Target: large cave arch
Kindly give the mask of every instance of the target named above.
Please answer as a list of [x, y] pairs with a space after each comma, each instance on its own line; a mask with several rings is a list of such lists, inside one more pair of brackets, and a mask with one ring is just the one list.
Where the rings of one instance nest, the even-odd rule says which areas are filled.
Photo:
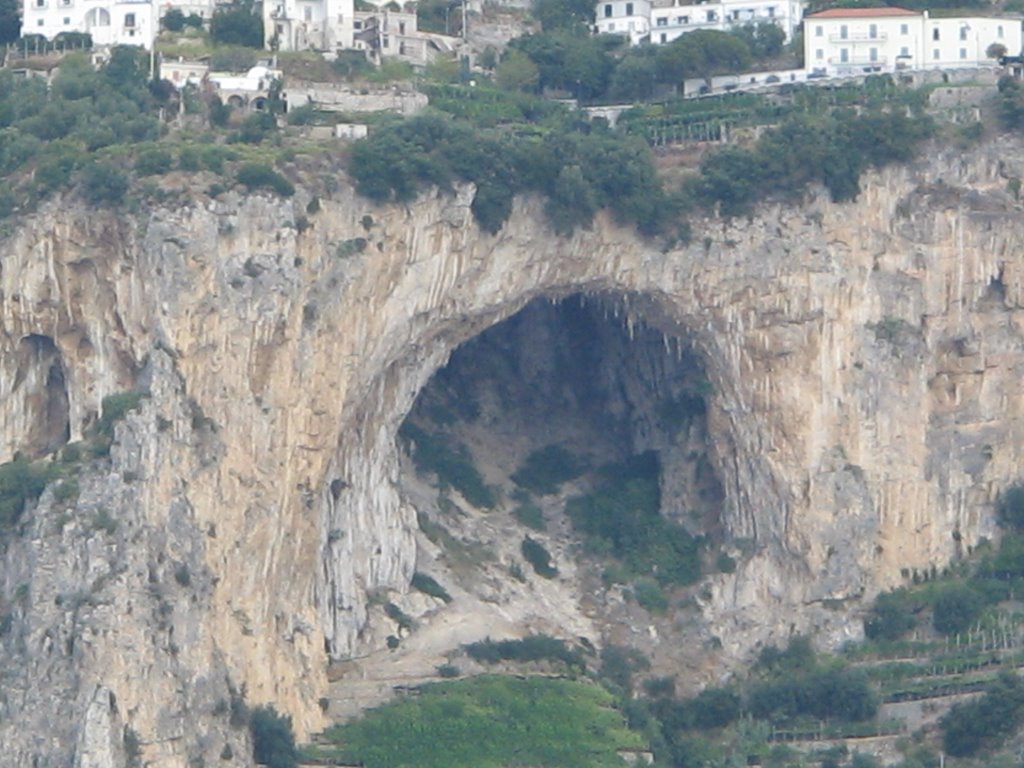
[[[589, 427], [571, 436], [578, 446], [589, 440], [588, 462], [601, 464], [652, 449], [660, 455], [664, 515], [700, 517], [694, 533], [713, 536], [718, 543], [741, 541], [746, 551], [759, 553], [755, 568], [800, 572], [806, 567], [787, 530], [789, 491], [775, 476], [767, 454], [757, 449], [766, 439], [756, 422], [743, 422], [745, 385], [737, 376], [727, 337], [717, 333], [701, 312], [682, 311], [663, 291], [638, 292], [606, 280], [587, 283], [582, 291], [566, 285], [525, 292], [504, 303], [425, 324], [367, 386], [349, 421], [324, 487], [323, 550], [318, 588], [328, 651], [332, 658], [346, 658], [357, 649], [367, 617], [365, 590], [381, 587], [402, 590], [407, 586], [416, 562], [414, 538], [418, 511], [402, 493], [399, 429], [441, 403], [430, 401], [451, 371], [484, 365], [492, 388], [503, 359], [520, 386], [517, 417], [555, 424], [561, 414]], [[700, 407], [699, 428], [681, 439], [671, 411]], [[548, 406], [522, 408], [530, 398], [550, 398]], [[550, 349], [537, 347], [537, 335], [549, 336]], [[568, 382], [567, 370], [586, 373]]]

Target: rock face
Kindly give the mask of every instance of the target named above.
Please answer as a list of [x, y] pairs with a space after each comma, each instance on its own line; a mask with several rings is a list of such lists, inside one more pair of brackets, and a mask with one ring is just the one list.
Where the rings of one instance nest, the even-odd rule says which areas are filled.
[[692, 244], [666, 251], [605, 219], [565, 240], [546, 229], [539, 201], [518, 201], [511, 221], [494, 237], [475, 229], [468, 209], [472, 190], [427, 196], [412, 207], [373, 208], [346, 188], [325, 198], [302, 227], [308, 192], [289, 200], [234, 196], [154, 211], [140, 220], [59, 202], [25, 219], [0, 252], [0, 461], [20, 450], [36, 456], [84, 435], [107, 395], [138, 388], [149, 394], [118, 426], [110, 458], [84, 463], [75, 489], [49, 488], [4, 543], [0, 598], [3, 683], [0, 687], [0, 764], [15, 766], [119, 765], [140, 756], [158, 766], [186, 766], [192, 758], [248, 764], [246, 734], [236, 726], [241, 702], [270, 702], [292, 716], [300, 736], [321, 727], [326, 662], [360, 653], [368, 589], [405, 589], [415, 565], [414, 512], [397, 491], [396, 431], [420, 389], [455, 347], [539, 296], [602, 293], [640, 321], [696, 349], [715, 391], [707, 418], [715, 468], [724, 490], [724, 535], [750, 553], [732, 576], [718, 576], [705, 609], [727, 648], [740, 655], [756, 641], [814, 624], [839, 641], [855, 625], [819, 604], [858, 598], [900, 581], [902, 571], [944, 564], [993, 531], [992, 502], [1001, 487], [1016, 480], [1024, 448], [1024, 337], [1020, 259], [1024, 218], [1007, 180], [1024, 176], [1007, 161], [1022, 148], [1009, 142], [985, 145], [968, 155], [937, 153], [916, 165], [871, 176], [855, 204], [835, 205], [818, 196], [802, 205], [766, 206], [748, 220], [699, 222]]

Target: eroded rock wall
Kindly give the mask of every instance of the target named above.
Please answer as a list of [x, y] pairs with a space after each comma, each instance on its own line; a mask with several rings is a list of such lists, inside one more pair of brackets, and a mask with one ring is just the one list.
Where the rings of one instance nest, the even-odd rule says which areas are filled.
[[17, 378], [18, 348], [28, 336], [48, 339], [63, 375], [69, 435], [78, 440], [96, 417], [102, 396], [140, 386], [150, 395], [119, 427], [108, 470], [84, 474], [76, 499], [47, 491], [3, 550], [2, 607], [11, 620], [1, 640], [4, 659], [0, 763], [86, 766], [125, 758], [124, 728], [137, 735], [144, 758], [181, 767], [196, 755], [245, 763], [245, 735], [231, 725], [232, 698], [273, 703], [293, 716], [300, 736], [320, 727], [326, 660], [359, 653], [367, 589], [404, 588], [415, 566], [414, 513], [398, 496], [394, 434], [422, 385], [457, 345], [539, 296], [586, 292], [619, 294], [624, 310], [697, 349], [714, 390], [708, 417], [727, 535], [750, 553], [734, 575], [717, 577], [706, 611], [728, 650], [739, 656], [756, 641], [815, 624], [840, 639], [856, 624], [818, 608], [820, 601], [853, 598], [899, 581], [901, 569], [942, 564], [992, 531], [992, 499], [1021, 467], [1024, 348], [1020, 259], [1024, 220], [1006, 185], [1020, 144], [987, 144], [969, 155], [936, 152], [918, 164], [869, 177], [856, 204], [835, 205], [818, 195], [803, 205], [766, 206], [750, 219], [698, 222], [692, 244], [667, 251], [604, 218], [568, 239], [553, 237], [537, 200], [518, 200], [511, 221], [494, 237], [472, 226], [470, 193], [428, 195], [411, 207], [373, 208], [345, 188], [322, 199], [309, 228], [299, 225], [310, 193], [288, 200], [231, 194], [135, 218], [58, 202], [25, 219], [0, 256], [0, 460], [40, 440], [22, 416], [40, 376]]

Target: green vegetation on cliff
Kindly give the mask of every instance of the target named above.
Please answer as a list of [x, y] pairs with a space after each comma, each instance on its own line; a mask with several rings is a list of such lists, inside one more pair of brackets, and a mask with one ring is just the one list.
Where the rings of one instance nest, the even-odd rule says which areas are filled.
[[356, 722], [330, 729], [325, 735], [339, 746], [334, 750], [323, 750], [349, 761], [359, 761], [368, 768], [397, 768], [404, 765], [425, 768], [507, 768], [514, 766], [545, 766], [549, 768], [621, 768], [623, 762], [616, 750], [644, 747], [642, 736], [628, 729], [621, 713], [613, 708], [613, 698], [607, 691], [589, 682], [549, 678], [524, 678], [485, 676], [464, 680], [422, 685], [417, 696], [374, 710]]

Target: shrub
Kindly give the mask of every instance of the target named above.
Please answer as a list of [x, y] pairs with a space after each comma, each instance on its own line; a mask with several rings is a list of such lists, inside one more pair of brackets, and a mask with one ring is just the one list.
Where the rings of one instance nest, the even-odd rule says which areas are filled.
[[298, 763], [299, 754], [296, 748], [291, 718], [278, 714], [272, 706], [261, 706], [252, 710], [249, 721], [249, 726], [253, 742], [253, 755], [255, 762], [264, 764], [269, 768], [294, 768]]
[[95, 204], [114, 204], [121, 201], [129, 188], [129, 181], [127, 175], [115, 165], [109, 162], [94, 162], [85, 167], [82, 174], [82, 190], [88, 200]]
[[512, 513], [516, 520], [523, 525], [536, 531], [545, 531], [546, 525], [542, 510], [535, 504], [530, 501], [524, 501], [513, 508]]
[[1006, 489], [1000, 496], [997, 506], [998, 519], [1003, 526], [1015, 529], [1024, 529], [1024, 485], [1016, 484]]
[[134, 167], [136, 172], [139, 176], [159, 175], [168, 172], [171, 168], [173, 164], [173, 158], [170, 152], [161, 148], [155, 148], [142, 152], [136, 159]]
[[988, 688], [985, 694], [980, 698], [954, 706], [940, 721], [940, 727], [943, 733], [943, 747], [948, 754], [957, 757], [967, 757], [975, 754], [985, 747], [996, 748], [1018, 728], [1024, 716], [1024, 686], [1019, 678], [1011, 672], [1003, 671]]
[[436, 475], [441, 489], [451, 487], [458, 491], [469, 503], [479, 508], [489, 509], [494, 507], [497, 502], [494, 490], [487, 485], [478, 471], [472, 463], [468, 450], [460, 444], [453, 444], [441, 436], [430, 434], [408, 421], [400, 429], [399, 434], [408, 444], [415, 467], [422, 473], [432, 473]]
[[199, 150], [194, 147], [183, 147], [179, 153], [178, 160], [178, 166], [181, 170], [188, 171], [199, 171], [202, 167], [202, 159]]
[[637, 603], [647, 610], [653, 613], [662, 613], [668, 609], [668, 601], [658, 582], [652, 579], [639, 579], [633, 586], [633, 593]]
[[295, 191], [294, 186], [286, 179], [267, 165], [249, 162], [242, 165], [237, 172], [236, 177], [237, 182], [245, 186], [250, 190], [261, 188], [269, 189], [283, 197], [291, 197]]
[[571, 649], [561, 640], [544, 634], [529, 636], [519, 640], [494, 641], [489, 638], [464, 646], [467, 655], [475, 661], [486, 664], [494, 664], [504, 660], [524, 662], [550, 661], [564, 664], [570, 667], [581, 668], [585, 666], [584, 658], [578, 650]]
[[399, 630], [410, 630], [414, 628], [414, 623], [412, 619], [394, 603], [389, 602], [384, 605], [384, 611], [387, 616], [398, 625]]
[[240, 130], [229, 140], [252, 144], [259, 144], [270, 133], [276, 129], [276, 122], [274, 116], [268, 112], [257, 112], [247, 117], [242, 123]]
[[968, 586], [960, 583], [953, 583], [943, 586], [934, 599], [933, 608], [933, 626], [939, 632], [945, 634], [952, 634], [967, 630], [980, 616], [983, 606], [983, 601], [980, 595]]
[[649, 452], [631, 458], [627, 462], [602, 468], [600, 487], [592, 494], [571, 499], [566, 506], [566, 511], [577, 531], [583, 533], [592, 551], [609, 553], [620, 560], [631, 576], [649, 576], [662, 585], [694, 583], [700, 576], [699, 542], [681, 526], [668, 521], [660, 515], [659, 463], [655, 453]]
[[584, 471], [585, 466], [564, 448], [557, 445], [549, 445], [529, 454], [521, 466], [510, 477], [517, 485], [539, 495], [545, 495], [557, 493], [562, 483], [577, 477]]
[[54, 475], [56, 470], [54, 466], [38, 462], [32, 463], [19, 454], [13, 461], [0, 465], [0, 526], [10, 526], [16, 523], [22, 514], [25, 504], [38, 498]]
[[538, 575], [544, 578], [551, 579], [558, 575], [558, 569], [552, 564], [550, 554], [546, 548], [540, 543], [526, 535], [521, 544], [521, 552], [524, 558], [533, 568]]
[[440, 599], [446, 603], [450, 603], [453, 599], [446, 589], [432, 577], [424, 573], [416, 571], [413, 575], [411, 582], [411, 586], [415, 589], [430, 596]]
[[865, 635], [870, 639], [890, 641], [898, 639], [915, 627], [916, 623], [914, 607], [911, 595], [906, 589], [897, 589], [886, 593], [882, 593], [877, 596], [870, 612], [864, 622]]
[[708, 688], [701, 692], [690, 704], [688, 708], [692, 727], [699, 729], [707, 729], [725, 727], [739, 718], [741, 710], [740, 703], [740, 698], [736, 692], [727, 688]]
[[634, 673], [649, 669], [650, 664], [647, 658], [638, 650], [608, 643], [601, 651], [599, 673], [602, 679], [611, 684], [626, 694], [631, 694], [633, 687], [632, 682]]
[[94, 428], [97, 435], [107, 438], [112, 439], [114, 425], [120, 421], [130, 412], [137, 409], [141, 404], [142, 399], [148, 396], [145, 392], [133, 391], [109, 395], [101, 400], [101, 416]]
[[437, 666], [436, 670], [439, 676], [446, 679], [458, 678], [462, 672], [458, 666], [451, 664], [445, 664]]

